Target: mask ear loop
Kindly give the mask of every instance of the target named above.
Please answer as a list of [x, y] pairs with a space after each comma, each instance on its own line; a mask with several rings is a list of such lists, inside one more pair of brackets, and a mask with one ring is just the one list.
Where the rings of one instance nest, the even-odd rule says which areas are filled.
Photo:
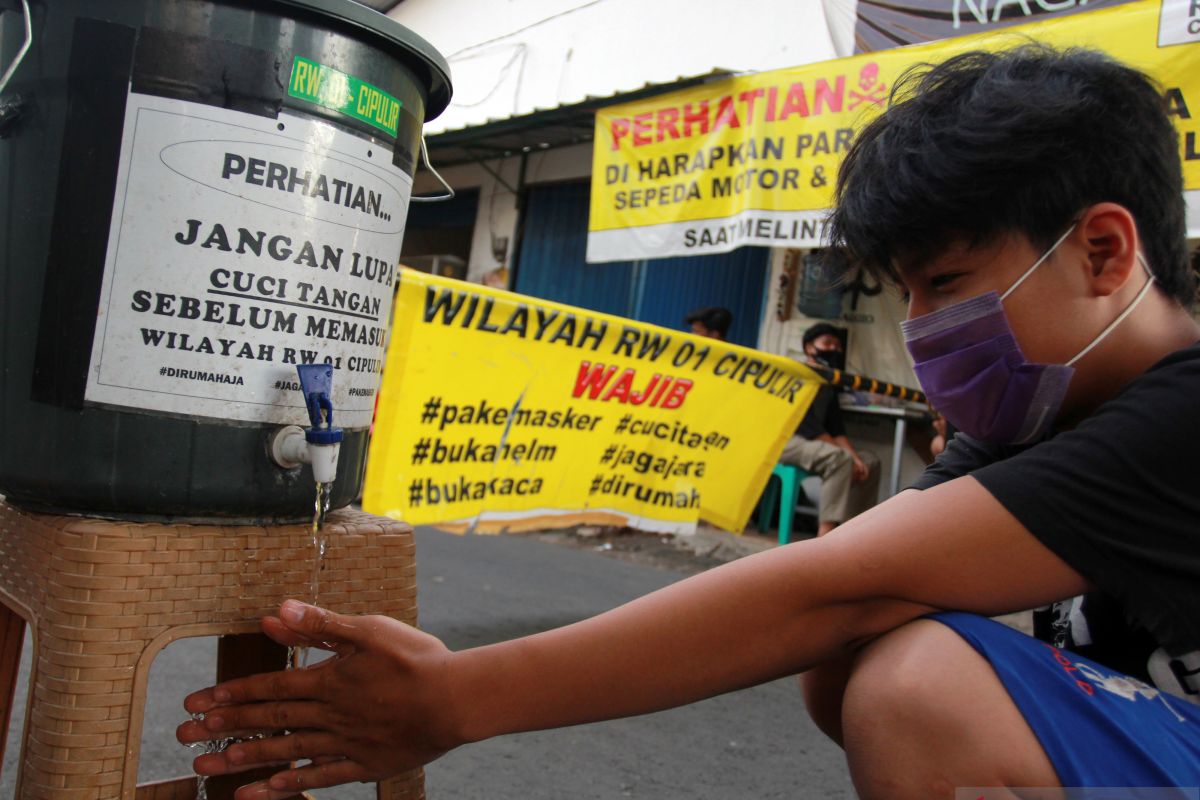
[[1000, 296], [1001, 302], [1015, 291], [1042, 263], [1052, 255], [1057, 248], [1074, 230], [1079, 223], [1075, 222], [1059, 238], [1041, 257]]
[[425, 165], [428, 170], [442, 185], [447, 190], [447, 194], [420, 197], [414, 196], [410, 198], [410, 202], [439, 202], [449, 200], [455, 198], [455, 191], [447, 182], [433, 167], [430, 162], [424, 133], [422, 131], [420, 142], [420, 152]]
[[1139, 262], [1143, 267], [1147, 275], [1147, 281], [1135, 297], [1127, 306], [1106, 328], [1101, 331], [1093, 341], [1067, 362], [1065, 366], [1071, 366], [1079, 360], [1089, 352], [1106, 337], [1125, 319], [1132, 313], [1149, 291], [1155, 282], [1155, 278], [1142, 254], [1139, 251], [1136, 255]]

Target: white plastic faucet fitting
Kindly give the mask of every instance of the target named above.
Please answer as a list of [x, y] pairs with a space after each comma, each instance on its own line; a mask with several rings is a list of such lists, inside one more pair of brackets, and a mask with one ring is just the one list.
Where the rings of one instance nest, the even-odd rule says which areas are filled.
[[279, 466], [285, 469], [292, 469], [308, 463], [312, 466], [314, 479], [318, 483], [331, 483], [335, 480], [341, 443], [327, 444], [316, 444], [306, 441], [304, 429], [290, 425], [279, 429], [272, 435], [270, 452], [273, 461]]
[[332, 483], [336, 477], [338, 460], [340, 452], [340, 443], [330, 444], [315, 444], [306, 442], [308, 460], [312, 468], [315, 481], [321, 484]]

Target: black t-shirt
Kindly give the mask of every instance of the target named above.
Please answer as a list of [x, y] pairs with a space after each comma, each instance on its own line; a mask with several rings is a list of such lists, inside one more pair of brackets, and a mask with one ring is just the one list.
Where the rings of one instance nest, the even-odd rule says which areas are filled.
[[1200, 464], [1200, 348], [1200, 343], [1176, 352], [1154, 365], [1073, 429], [1025, 447], [986, 444], [959, 433], [912, 487], [921, 490], [970, 473], [1044, 545], [1091, 581], [1099, 591], [1035, 612], [1035, 633], [1046, 641], [1075, 651], [1173, 692], [1200, 699]]
[[796, 435], [808, 439], [814, 439], [823, 434], [834, 436], [845, 436], [845, 429], [838, 400], [838, 391], [834, 386], [826, 384], [819, 387], [813, 401], [796, 431]]

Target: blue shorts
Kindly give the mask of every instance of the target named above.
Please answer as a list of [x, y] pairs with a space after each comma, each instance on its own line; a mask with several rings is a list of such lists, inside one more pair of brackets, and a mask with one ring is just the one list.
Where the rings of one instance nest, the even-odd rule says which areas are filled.
[[950, 627], [988, 660], [1050, 759], [1064, 787], [1200, 787], [1200, 707], [1065, 650], [1058, 649], [987, 618], [959, 612], [932, 614], [930, 618]]

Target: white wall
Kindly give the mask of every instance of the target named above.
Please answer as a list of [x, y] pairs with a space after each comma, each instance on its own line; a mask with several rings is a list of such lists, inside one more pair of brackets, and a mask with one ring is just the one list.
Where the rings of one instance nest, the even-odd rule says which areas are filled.
[[[905, 308], [896, 291], [886, 289], [874, 297], [860, 296], [857, 308], [850, 313], [848, 297], [843, 303], [842, 318], [823, 320], [848, 329], [847, 371], [914, 388], [918, 386], [899, 332], [899, 326], [905, 315]], [[806, 317], [793, 307], [790, 320], [782, 322], [777, 318], [786, 249], [773, 249], [767, 303], [760, 328], [759, 349], [799, 360], [803, 359], [802, 336], [807, 328], [822, 320]], [[793, 292], [790, 302], [794, 305], [795, 297]]]
[[[449, 60], [455, 94], [449, 109], [425, 128], [431, 134], [581, 101], [590, 96], [602, 97], [721, 68], [736, 71], [762, 71], [837, 58], [822, 0], [405, 0], [390, 15], [434, 45]], [[845, 0], [832, 0], [838, 13], [832, 15], [839, 24], [845, 22]]]

